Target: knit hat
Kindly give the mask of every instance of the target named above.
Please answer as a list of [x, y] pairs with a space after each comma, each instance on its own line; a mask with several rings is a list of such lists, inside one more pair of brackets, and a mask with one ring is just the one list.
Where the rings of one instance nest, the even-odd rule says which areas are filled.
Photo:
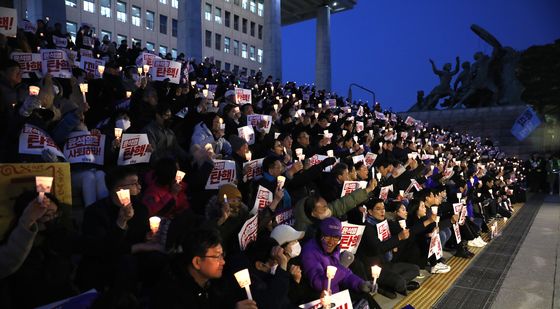
[[228, 199], [234, 198], [238, 198], [241, 199], [242, 197], [241, 193], [235, 185], [230, 184], [226, 184], [222, 186], [221, 186], [218, 192], [218, 199], [220, 203], [224, 203], [224, 195], [225, 193]]
[[230, 143], [232, 147], [232, 150], [233, 152], [237, 152], [243, 145], [247, 144], [247, 142], [246, 140], [234, 135], [233, 134], [230, 138]]
[[320, 225], [321, 235], [324, 236], [340, 237], [342, 236], [341, 231], [342, 228], [340, 220], [334, 217], [329, 217], [321, 221]]
[[270, 235], [270, 237], [276, 240], [279, 244], [281, 246], [292, 241], [301, 239], [305, 236], [305, 232], [297, 231], [289, 225], [283, 224], [275, 227], [272, 231]]

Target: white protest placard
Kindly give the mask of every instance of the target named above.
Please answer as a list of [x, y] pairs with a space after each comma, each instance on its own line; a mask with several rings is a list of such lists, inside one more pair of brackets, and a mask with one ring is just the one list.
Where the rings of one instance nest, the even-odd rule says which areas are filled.
[[369, 152], [365, 155], [364, 160], [364, 161], [368, 169], [372, 167], [378, 155], [371, 152]]
[[391, 238], [391, 234], [387, 220], [385, 220], [375, 225], [376, 226], [378, 239], [381, 241], [385, 241]]
[[103, 66], [105, 65], [105, 61], [101, 59], [98, 59], [85, 56], [82, 56], [80, 62], [80, 68], [84, 70], [86, 73], [87, 78], [91, 79], [94, 78], [94, 79], [98, 79], [102, 77], [100, 73], [99, 74], [98, 66]]
[[342, 222], [342, 230], [341, 228], [342, 233], [340, 245], [341, 252], [344, 251], [348, 251], [354, 254], [356, 254], [359, 245], [363, 234], [365, 229], [365, 225], [356, 225], [345, 222]]
[[254, 114], [250, 114], [252, 115], [247, 115], [247, 125], [249, 126], [253, 126], [253, 128], [257, 129], [261, 127], [261, 123], [263, 125], [262, 130], [263, 128], [264, 132], [268, 134], [270, 130], [272, 123], [272, 116], [268, 115]]
[[141, 67], [144, 65], [149, 65], [150, 67], [154, 65], [154, 61], [157, 59], [161, 59], [160, 57], [153, 54], [146, 52], [142, 52], [137, 58], [135, 62], [136, 64], [136, 66]]
[[420, 191], [422, 190], [422, 186], [414, 179], [410, 179], [411, 181], [412, 186], [414, 187], [416, 191]]
[[463, 225], [466, 219], [467, 215], [467, 209], [463, 203], [453, 203], [454, 213], [459, 215], [459, 218], [458, 223], [461, 225]]
[[342, 188], [341, 197], [345, 196], [353, 192], [358, 189], [365, 189], [367, 185], [367, 181], [345, 181]]
[[252, 126], [244, 126], [239, 128], [238, 129], [238, 136], [244, 139], [249, 145], [253, 145], [255, 142], [255, 134]]
[[381, 112], [374, 111], [376, 112], [374, 112], [375, 114], [375, 118], [381, 120], [386, 120], [386, 119], [385, 115]]
[[63, 148], [64, 154], [70, 163], [91, 163], [100, 165], [104, 165], [104, 148], [106, 135], [92, 134], [88, 131], [76, 131], [71, 133], [70, 133]]
[[32, 22], [26, 19], [25, 19], [23, 20], [22, 21], [20, 27], [23, 28], [24, 32], [26, 32], [35, 33], [37, 29], [36, 28]]
[[93, 51], [88, 49], [80, 49], [79, 52], [81, 57], [86, 57], [93, 58]]
[[294, 215], [293, 208], [292, 208], [281, 211], [280, 213], [279, 213], [275, 215], [275, 221], [277, 225], [285, 224], [288, 225], [293, 226], [295, 223], [295, 219]]
[[460, 244], [461, 242], [461, 231], [459, 228], [459, 223], [461, 218], [463, 205], [464, 204], [458, 203], [454, 204], [453, 205], [453, 210], [457, 216], [458, 214], [459, 216], [459, 220], [453, 224], [453, 231], [455, 234], [455, 239], [457, 239], [457, 244]]
[[37, 127], [30, 124], [25, 124], [21, 131], [19, 138], [19, 153], [22, 154], [41, 155], [43, 150], [47, 149], [55, 154], [56, 156], [64, 158], [64, 155], [53, 140], [48, 133]]
[[40, 54], [29, 53], [13, 52], [11, 55], [11, 59], [19, 63], [21, 72], [24, 78], [30, 78], [29, 73], [35, 73], [40, 77], [42, 76], [41, 69], [42, 71], [41, 63], [42, 63]]
[[213, 169], [210, 174], [206, 184], [205, 189], [210, 190], [214, 190], [219, 189], [222, 185], [232, 183], [236, 180], [236, 170], [235, 161], [225, 160], [213, 160], [214, 165]]
[[409, 126], [411, 126], [415, 125], [416, 121], [415, 119], [409, 116], [408, 116], [405, 121], [405, 125], [406, 124]]
[[[352, 301], [348, 290], [345, 290], [329, 296], [330, 304], [330, 308], [335, 309], [353, 309]], [[308, 309], [314, 309], [325, 308], [321, 303], [321, 298], [312, 302], [305, 304], [299, 305], [299, 308]]]
[[252, 103], [252, 94], [250, 89], [236, 88], [235, 89], [235, 99], [237, 104], [240, 105], [246, 104], [248, 103]]
[[335, 108], [336, 106], [336, 99], [327, 99], [326, 101], [326, 105], [330, 108]]
[[189, 110], [188, 107], [183, 107], [180, 111], [175, 114], [176, 116], [181, 118], [185, 118], [185, 117], [188, 113]]
[[141, 163], [148, 163], [152, 153], [147, 151], [149, 143], [148, 139], [147, 134], [123, 134], [121, 138], [121, 142], [117, 164], [120, 165], [127, 165]]
[[360, 121], [356, 121], [356, 132], [359, 133], [363, 131], [364, 129], [364, 123]]
[[68, 39], [65, 37], [61, 37], [53, 35], [52, 38], [54, 45], [59, 48], [66, 48], [68, 44]]
[[179, 84], [180, 80], [181, 63], [175, 61], [155, 59], [150, 69], [150, 73], [152, 76], [152, 80], [157, 81], [163, 81], [168, 78], [170, 83]]
[[61, 78], [72, 78], [72, 68], [66, 53], [62, 50], [50, 49], [41, 49], [42, 71], [43, 75], [50, 74], [54, 77]]
[[365, 162], [365, 158], [363, 154], [360, 155], [356, 156], [354, 156], [352, 157], [353, 163], [356, 164], [359, 162]]
[[241, 250], [245, 250], [245, 249], [249, 243], [256, 240], [257, 239], [258, 221], [258, 215], [254, 215], [254, 216], [250, 218], [245, 222], [240, 231], [238, 235], [239, 242]]
[[397, 115], [395, 113], [391, 113], [390, 116], [390, 121], [393, 122], [397, 122]]
[[[362, 117], [364, 115], [364, 111], [363, 106], [359, 106], [358, 110], [356, 114], [357, 116]], [[360, 132], [359, 130], [358, 132]]]
[[439, 233], [433, 231], [432, 235], [429, 248], [428, 257], [429, 258], [430, 256], [435, 254], [435, 257], [438, 261], [442, 256], [442, 246], [440, 238]]
[[381, 188], [379, 198], [385, 201], [387, 199], [389, 191], [393, 191], [393, 185], [388, 185], [390, 186], [385, 186]]
[[16, 37], [17, 29], [17, 10], [12, 8], [0, 7], [0, 33], [8, 37]]
[[263, 173], [262, 169], [262, 165], [264, 158], [259, 158], [261, 159], [258, 159], [243, 163], [244, 179], [245, 181], [249, 181], [255, 179], [259, 179], [262, 177]]
[[273, 199], [273, 193], [269, 190], [263, 186], [259, 185], [255, 201], [254, 206], [251, 211], [251, 214], [256, 214], [257, 212], [262, 210], [267, 207], [272, 203]]

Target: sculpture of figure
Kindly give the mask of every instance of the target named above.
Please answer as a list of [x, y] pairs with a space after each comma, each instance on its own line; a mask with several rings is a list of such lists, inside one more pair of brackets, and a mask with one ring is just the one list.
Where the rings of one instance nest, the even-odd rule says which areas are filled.
[[431, 59], [429, 60], [432, 66], [434, 74], [438, 75], [440, 79], [440, 84], [434, 88], [426, 98], [425, 103], [426, 101], [425, 109], [434, 109], [437, 105], [438, 101], [442, 98], [452, 95], [452, 90], [450, 84], [453, 76], [458, 73], [459, 69], [459, 57], [456, 57], [456, 64], [455, 69], [451, 72], [451, 64], [447, 63], [443, 66], [443, 70], [438, 70], [435, 65], [434, 61]]
[[469, 99], [478, 92], [482, 90], [487, 90], [491, 92], [494, 98], [491, 102], [495, 102], [495, 97], [498, 93], [498, 89], [494, 81], [491, 77], [490, 70], [491, 58], [487, 55], [481, 52], [477, 52], [474, 56], [475, 61], [471, 68], [472, 79], [471, 81], [470, 88], [463, 94], [461, 98], [456, 104], [458, 105], [462, 105]]

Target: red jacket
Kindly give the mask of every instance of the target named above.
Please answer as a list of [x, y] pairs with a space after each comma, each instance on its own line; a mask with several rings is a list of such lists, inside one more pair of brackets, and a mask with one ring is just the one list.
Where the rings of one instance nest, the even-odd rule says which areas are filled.
[[186, 194], [187, 185], [184, 181], [180, 183], [181, 189], [177, 194], [173, 194], [170, 190], [169, 186], [160, 186], [155, 183], [153, 171], [146, 174], [146, 182], [147, 188], [141, 201], [145, 204], [149, 211], [149, 216], [155, 216], [155, 215], [166, 218], [172, 218], [177, 214], [190, 207]]

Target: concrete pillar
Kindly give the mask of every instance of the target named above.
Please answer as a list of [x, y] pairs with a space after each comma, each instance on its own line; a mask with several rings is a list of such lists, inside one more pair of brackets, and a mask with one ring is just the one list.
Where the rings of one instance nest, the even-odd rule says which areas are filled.
[[179, 1], [178, 13], [177, 46], [178, 53], [184, 52], [187, 57], [194, 57], [198, 62], [202, 61], [202, 48], [203, 44], [202, 29], [202, 8], [201, 10], [202, 1], [198, 0], [185, 0], [183, 1]]
[[316, 89], [324, 89], [330, 92], [331, 88], [331, 50], [330, 27], [330, 6], [323, 6], [317, 10], [316, 33], [316, 57], [315, 80]]
[[277, 79], [282, 80], [282, 70], [281, 25], [281, 0], [265, 0], [264, 5], [265, 14], [264, 19], [265, 24], [263, 29], [264, 33], [263, 70], [263, 74], [265, 78], [269, 75], [272, 75], [273, 79]]

